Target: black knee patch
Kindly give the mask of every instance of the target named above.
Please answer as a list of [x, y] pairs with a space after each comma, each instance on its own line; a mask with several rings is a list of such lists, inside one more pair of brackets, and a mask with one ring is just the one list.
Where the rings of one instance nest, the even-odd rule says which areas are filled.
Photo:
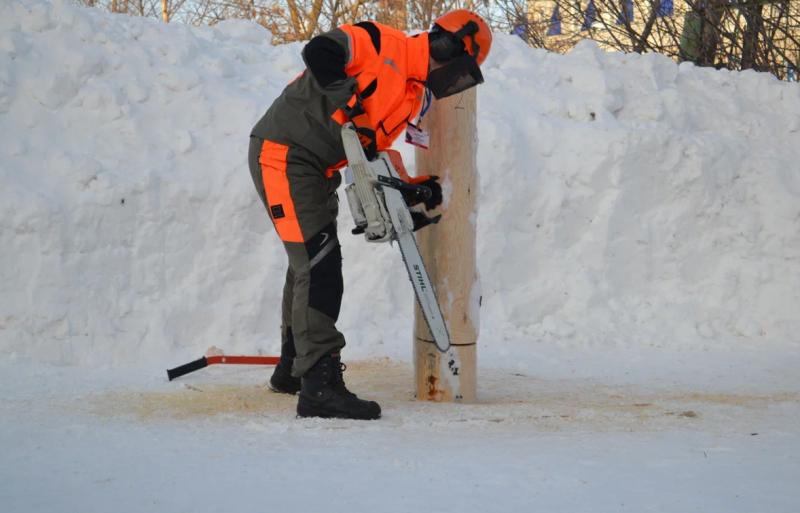
[[304, 244], [309, 255], [310, 273], [309, 296], [309, 307], [319, 311], [336, 321], [340, 312], [343, 290], [342, 263], [341, 248], [336, 233], [335, 225], [332, 223]]

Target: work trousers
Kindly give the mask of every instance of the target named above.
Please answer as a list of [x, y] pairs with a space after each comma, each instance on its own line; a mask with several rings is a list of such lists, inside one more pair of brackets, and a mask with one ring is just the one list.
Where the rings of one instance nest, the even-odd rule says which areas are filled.
[[283, 344], [293, 342], [296, 350], [292, 374], [299, 378], [324, 355], [340, 350], [345, 344], [345, 339], [335, 326], [340, 311], [343, 289], [341, 250], [336, 229], [338, 206], [337, 187], [342, 183], [339, 173], [327, 179], [323, 165], [312, 155], [301, 148], [250, 137], [249, 166], [254, 183], [288, 255], [288, 267], [283, 290], [281, 335]]

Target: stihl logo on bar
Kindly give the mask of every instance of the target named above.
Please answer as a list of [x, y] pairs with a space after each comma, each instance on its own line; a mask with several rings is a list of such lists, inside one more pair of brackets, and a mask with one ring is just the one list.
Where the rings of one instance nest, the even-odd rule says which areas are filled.
[[418, 283], [421, 291], [425, 291], [427, 289], [425, 280], [420, 269], [419, 265], [415, 264], [413, 266]]

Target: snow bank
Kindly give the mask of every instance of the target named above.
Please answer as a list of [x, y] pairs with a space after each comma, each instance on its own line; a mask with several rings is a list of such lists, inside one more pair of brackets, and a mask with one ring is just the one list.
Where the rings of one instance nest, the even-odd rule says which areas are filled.
[[[254, 191], [246, 164], [248, 130], [286, 83], [301, 70], [300, 45], [269, 46], [270, 33], [248, 22], [225, 22], [213, 28], [193, 28], [35, 0], [2, 2], [0, 13], [0, 356], [89, 365], [194, 357], [213, 344], [232, 352], [276, 351], [285, 256]], [[800, 88], [763, 74], [716, 71], [675, 64], [662, 56], [607, 54], [587, 42], [566, 57], [528, 49], [513, 37], [498, 35], [480, 93], [479, 166], [482, 177], [478, 245], [483, 294], [481, 354], [501, 354], [542, 344], [706, 346], [798, 342], [800, 302]], [[340, 327], [349, 339], [350, 354], [408, 354], [412, 294], [394, 247], [369, 245], [347, 233], [352, 221], [345, 211], [341, 217], [346, 292]]]
[[493, 331], [512, 326], [512, 336], [535, 340], [571, 340], [596, 343], [700, 346], [712, 341], [727, 343], [800, 340], [800, 173], [800, 87], [754, 72], [735, 73], [678, 65], [660, 54], [630, 55], [603, 52], [592, 42], [581, 43], [568, 57], [528, 50], [511, 38], [502, 38], [486, 72], [488, 85], [481, 98], [480, 163], [483, 176], [480, 261], [485, 278], [485, 318]]

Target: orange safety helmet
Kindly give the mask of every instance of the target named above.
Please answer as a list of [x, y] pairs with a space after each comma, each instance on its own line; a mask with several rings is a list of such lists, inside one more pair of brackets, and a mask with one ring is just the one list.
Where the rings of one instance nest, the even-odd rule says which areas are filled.
[[467, 53], [475, 59], [478, 65], [482, 64], [488, 55], [492, 44], [492, 34], [488, 25], [480, 16], [473, 12], [465, 9], [458, 9], [440, 16], [434, 23], [434, 31], [437, 26], [441, 29], [454, 35], [462, 42]]
[[486, 59], [491, 46], [492, 36], [489, 27], [481, 17], [468, 10], [460, 9], [448, 13], [438, 18], [429, 32], [429, 51], [431, 59], [440, 65], [431, 68], [426, 79], [426, 86], [437, 99], [448, 97], [485, 82], [479, 65]]

